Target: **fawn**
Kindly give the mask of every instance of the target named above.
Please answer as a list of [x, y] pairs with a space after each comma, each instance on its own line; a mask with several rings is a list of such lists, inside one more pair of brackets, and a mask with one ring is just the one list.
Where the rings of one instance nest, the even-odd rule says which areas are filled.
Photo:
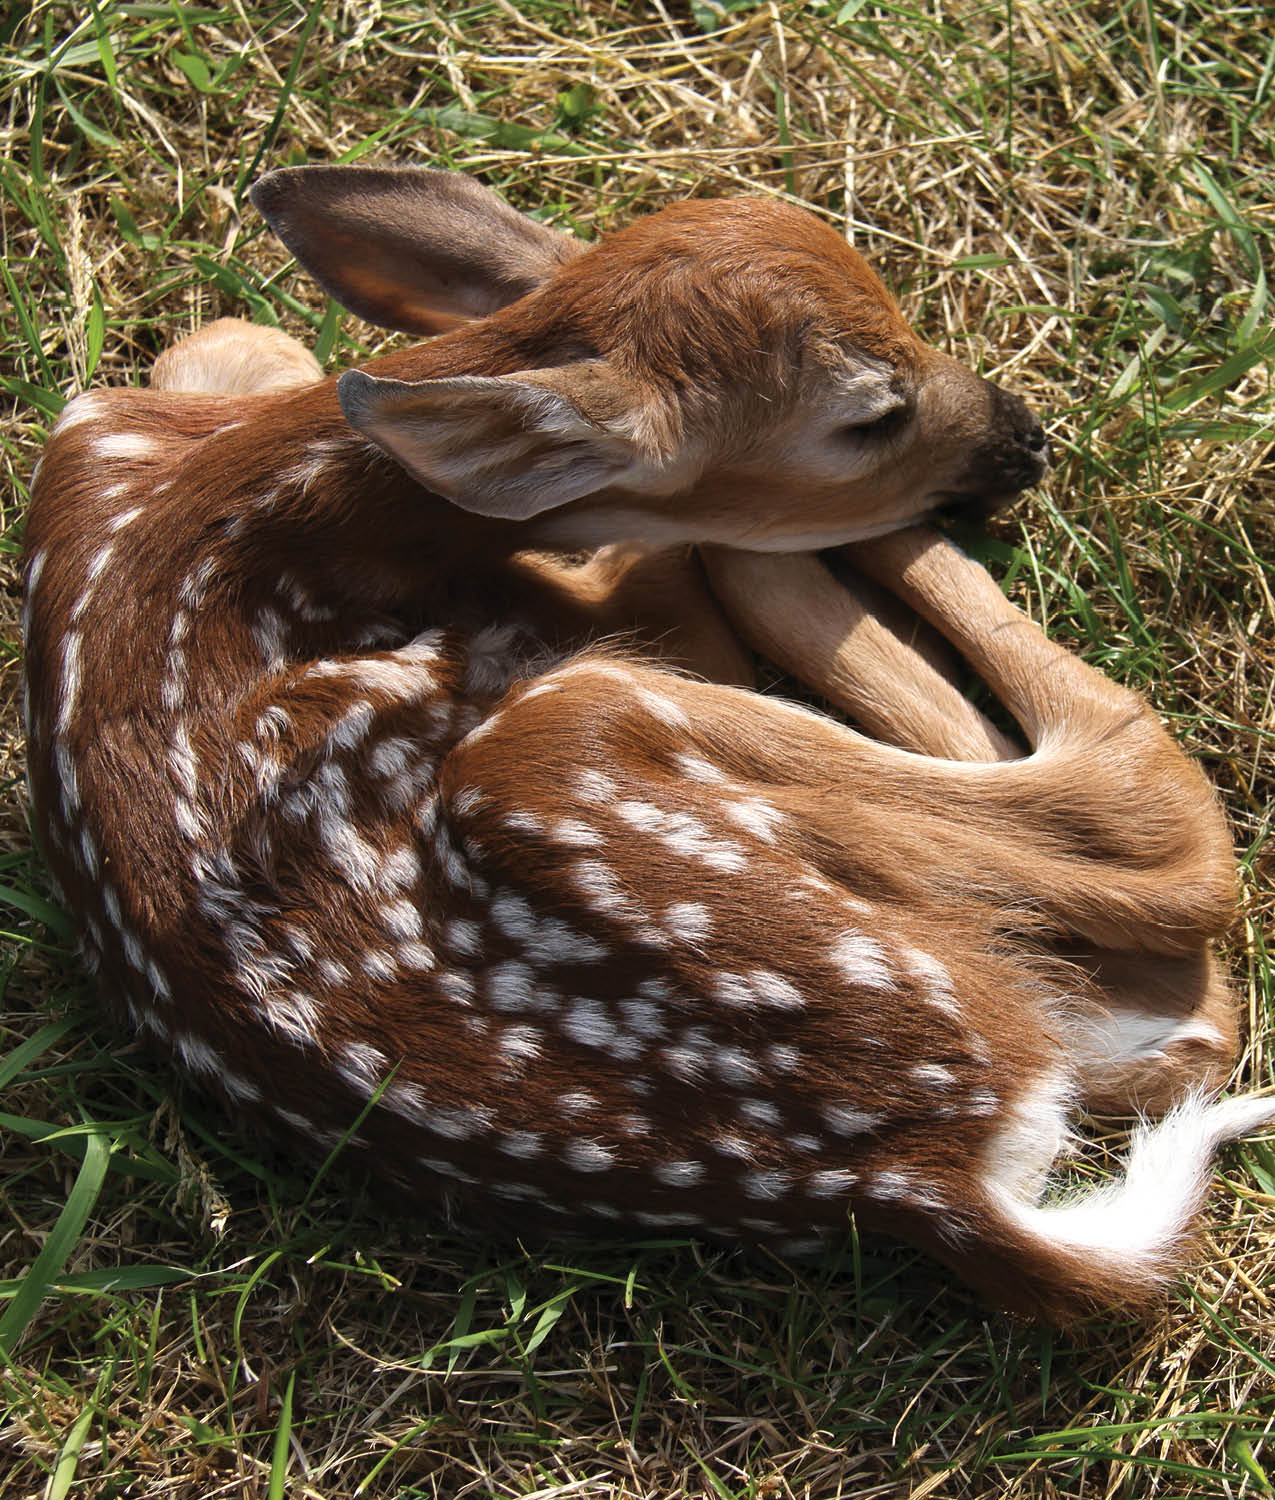
[[[160, 357], [152, 389], [91, 391], [68, 405], [42, 459], [27, 529], [26, 645], [31, 782], [50, 865], [108, 995], [197, 1081], [270, 1127], [322, 1148], [341, 1142], [415, 1197], [552, 1225], [579, 1218], [769, 1242], [791, 1255], [818, 1251], [855, 1215], [924, 1247], [998, 1302], [1054, 1320], [1146, 1302], [1183, 1257], [1216, 1146], [1275, 1120], [1275, 1100], [1208, 1101], [1234, 1062], [1236, 1021], [1208, 946], [1233, 913], [1233, 855], [1212, 792], [1142, 702], [1043, 638], [976, 564], [919, 523], [954, 504], [996, 504], [1038, 479], [1045, 437], [1025, 405], [918, 341], [870, 269], [829, 227], [770, 201], [685, 202], [586, 247], [519, 214], [471, 180], [440, 172], [302, 167], [267, 175], [253, 201], [321, 284], [362, 316], [436, 338], [331, 380], [283, 333], [219, 322]], [[1043, 1201], [1075, 1108], [1171, 1111], [1135, 1134], [1123, 1178], [1068, 1202]], [[880, 743], [824, 715], [751, 691], [742, 636], [891, 743]], [[965, 656], [1023, 727], [1030, 754], [992, 727], [948, 680], [940, 637]], [[839, 544], [859, 573], [838, 581], [812, 550]], [[915, 639], [890, 613], [904, 605], [936, 630]]]

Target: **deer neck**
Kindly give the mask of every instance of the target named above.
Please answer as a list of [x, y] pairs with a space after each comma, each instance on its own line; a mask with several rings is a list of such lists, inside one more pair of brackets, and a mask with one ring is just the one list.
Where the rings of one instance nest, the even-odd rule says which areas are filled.
[[[343, 611], [350, 607], [439, 616], [452, 608], [458, 580], [473, 582], [530, 544], [526, 527], [473, 515], [426, 488], [346, 423], [338, 404], [334, 379], [262, 402], [250, 417], [210, 435], [186, 461], [206, 473], [207, 511], [201, 533], [224, 538], [225, 576], [249, 594], [276, 586], [314, 600], [316, 608]], [[394, 379], [419, 380], [471, 373], [505, 373], [519, 367], [521, 353], [514, 340], [493, 337], [491, 330], [462, 328], [427, 344], [375, 361], [375, 373]]]

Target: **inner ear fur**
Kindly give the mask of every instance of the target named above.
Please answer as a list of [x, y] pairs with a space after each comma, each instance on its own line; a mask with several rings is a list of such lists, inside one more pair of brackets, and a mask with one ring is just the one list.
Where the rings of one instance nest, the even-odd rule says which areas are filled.
[[463, 376], [414, 382], [383, 379], [352, 369], [338, 381], [338, 395], [347, 421], [431, 489], [476, 514], [519, 522], [601, 490], [646, 467], [631, 433], [638, 427], [640, 397], [598, 362], [498, 377]]
[[321, 165], [277, 169], [257, 181], [249, 197], [275, 233], [328, 294], [356, 315], [381, 326], [419, 335], [435, 334], [461, 321], [485, 316], [533, 291], [582, 248], [577, 241], [516, 211], [491, 191], [467, 176], [438, 170]]

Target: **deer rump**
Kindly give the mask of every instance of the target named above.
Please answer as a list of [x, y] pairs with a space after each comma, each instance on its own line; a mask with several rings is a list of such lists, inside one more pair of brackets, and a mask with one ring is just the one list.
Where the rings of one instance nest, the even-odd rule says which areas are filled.
[[[441, 337], [330, 382], [280, 333], [221, 323], [163, 356], [152, 391], [93, 392], [69, 406], [43, 458], [27, 533], [28, 726], [33, 794], [51, 865], [107, 993], [196, 1079], [264, 1123], [322, 1149], [339, 1143], [417, 1197], [495, 1206], [552, 1226], [580, 1218], [770, 1242], [794, 1256], [837, 1242], [849, 1211], [928, 1249], [999, 1303], [1055, 1319], [1146, 1304], [1183, 1259], [1216, 1148], [1275, 1119], [1268, 1100], [1212, 1101], [1236, 1054], [1234, 1005], [1209, 949], [1232, 915], [1234, 860], [1213, 794], [1143, 703], [1046, 640], [968, 557], [915, 523], [960, 497], [1012, 495], [1040, 473], [1044, 440], [1024, 407], [919, 345], [876, 279], [829, 230], [775, 205], [681, 205], [584, 251], [449, 174], [316, 169], [271, 174], [256, 199], [328, 288], [365, 316]], [[1061, 1202], [1046, 1187], [1079, 1110], [1168, 1112], [1136, 1131], [1121, 1178]], [[867, 738], [824, 715], [706, 677], [736, 675], [742, 638], [891, 744]], [[1024, 730], [1026, 755], [967, 704], [945, 673], [947, 642], [977, 670]], [[706, 357], [687, 306], [725, 286], [741, 349]], [[845, 541], [854, 572], [836, 579], [808, 549]], [[626, 621], [639, 651], [588, 644]], [[561, 553], [607, 544], [582, 566]]]

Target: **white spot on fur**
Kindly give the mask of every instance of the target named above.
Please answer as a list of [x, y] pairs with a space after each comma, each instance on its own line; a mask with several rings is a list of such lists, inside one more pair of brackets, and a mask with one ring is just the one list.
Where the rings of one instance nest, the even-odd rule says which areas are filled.
[[202, 605], [208, 586], [220, 565], [218, 558], [211, 554], [204, 556], [192, 571], [183, 580], [179, 588], [179, 600], [183, 607], [196, 613]]
[[274, 609], [265, 606], [259, 612], [252, 631], [264, 664], [269, 670], [277, 670], [285, 664], [286, 656], [287, 624]]
[[650, 803], [632, 800], [618, 802], [614, 809], [617, 816], [640, 832], [654, 836], [671, 852], [684, 858], [697, 860], [714, 870], [726, 873], [738, 873], [746, 869], [748, 862], [741, 848], [736, 844], [715, 838], [699, 818], [684, 811], [666, 812]]
[[680, 730], [690, 730], [691, 720], [683, 708], [666, 694], [656, 692], [643, 686], [635, 686], [632, 690], [632, 700], [642, 705], [650, 714], [669, 727]]
[[221, 1059], [212, 1046], [203, 1039], [189, 1033], [174, 1035], [173, 1044], [176, 1054], [184, 1065], [193, 1072], [216, 1078], [222, 1077], [223, 1069]]
[[47, 549], [40, 549], [31, 558], [26, 574], [25, 595], [21, 619], [23, 639], [29, 638], [32, 612], [36, 590], [47, 560]]
[[108, 883], [103, 883], [101, 890], [101, 898], [106, 916], [111, 925], [118, 931], [122, 926], [122, 915], [118, 897], [113, 886]]
[[710, 1140], [709, 1145], [716, 1151], [723, 1155], [751, 1164], [756, 1159], [756, 1149], [752, 1143], [745, 1138], [733, 1132], [718, 1132]]
[[477, 923], [471, 920], [462, 918], [453, 918], [447, 922], [444, 931], [444, 941], [449, 951], [459, 957], [470, 958], [477, 958], [481, 952], [480, 935], [481, 929]]
[[919, 1185], [910, 1173], [902, 1171], [883, 1171], [874, 1175], [865, 1186], [866, 1191], [881, 1201], [901, 1202], [909, 1206], [932, 1211], [942, 1211], [946, 1206], [941, 1196], [931, 1189]]
[[80, 685], [82, 637], [78, 631], [70, 631], [65, 638], [63, 648], [63, 669], [60, 700], [55, 731], [60, 735], [65, 735], [70, 726], [77, 704]]
[[397, 962], [403, 967], [419, 972], [431, 972], [434, 968], [437, 960], [433, 951], [426, 943], [414, 940], [398, 944], [396, 951]]
[[703, 1221], [701, 1216], [686, 1211], [661, 1213], [642, 1211], [632, 1214], [633, 1221], [642, 1227], [655, 1228], [690, 1228], [700, 1225]]
[[450, 971], [439, 974], [436, 982], [441, 993], [455, 1004], [467, 1007], [473, 1005], [475, 994], [475, 986], [473, 978], [468, 974], [457, 971]]
[[64, 406], [50, 432], [50, 436], [62, 434], [86, 422], [101, 417], [110, 407], [110, 398], [106, 392], [98, 390], [85, 392], [71, 398]]
[[704, 903], [686, 901], [674, 903], [667, 908], [664, 914], [664, 926], [675, 939], [688, 943], [700, 943], [711, 935], [713, 928], [712, 913]]
[[155, 458], [163, 446], [154, 438], [138, 433], [107, 433], [92, 439], [90, 450], [93, 458], [102, 461], [132, 461]]
[[948, 1068], [939, 1064], [922, 1064], [913, 1067], [910, 1071], [912, 1077], [928, 1088], [943, 1089], [951, 1087], [956, 1081], [956, 1075]]
[[906, 971], [918, 981], [921, 998], [931, 1005], [954, 1016], [959, 1016], [963, 1013], [956, 997], [952, 977], [945, 965], [928, 953], [908, 946], [899, 951], [899, 959]]
[[384, 1078], [388, 1066], [386, 1056], [371, 1044], [351, 1041], [340, 1049], [336, 1066], [337, 1071], [344, 1081], [357, 1091], [366, 1095], [372, 1094]]
[[746, 1197], [756, 1199], [774, 1200], [786, 1195], [791, 1185], [791, 1177], [787, 1172], [776, 1170], [760, 1170], [746, 1174], [739, 1182]]
[[783, 814], [763, 798], [755, 796], [738, 801], [727, 802], [723, 806], [723, 812], [728, 819], [766, 843], [776, 844], [778, 836], [778, 831], [785, 821]]
[[681, 752], [673, 756], [674, 763], [684, 776], [690, 779], [704, 783], [719, 784], [727, 780], [725, 774], [718, 768], [697, 755]]
[[365, 699], [355, 701], [332, 726], [328, 736], [329, 748], [339, 751], [352, 749], [361, 744], [371, 730], [375, 716], [373, 705]]
[[422, 870], [419, 857], [409, 845], [401, 845], [384, 856], [380, 863], [378, 875], [378, 884], [381, 890], [388, 893], [396, 892], [416, 885], [421, 878]]
[[897, 989], [897, 980], [880, 942], [873, 938], [854, 932], [846, 932], [834, 943], [830, 956], [832, 961], [840, 970], [845, 979], [856, 988], [887, 992]]
[[820, 1113], [829, 1129], [839, 1136], [848, 1137], [869, 1132], [878, 1127], [885, 1120], [883, 1115], [858, 1109], [848, 1105], [832, 1104], [821, 1107]]
[[224, 1070], [220, 1076], [220, 1084], [231, 1102], [238, 1104], [249, 1104], [259, 1102], [263, 1097], [260, 1089], [251, 1080]]
[[612, 1153], [598, 1142], [579, 1138], [568, 1143], [562, 1152], [563, 1159], [568, 1166], [577, 1171], [591, 1173], [606, 1170], [614, 1165], [615, 1159]]
[[665, 1034], [666, 1028], [661, 1008], [652, 1001], [644, 998], [634, 998], [619, 1001], [617, 1008], [627, 1028], [641, 1037], [650, 1039], [659, 1037]]
[[543, 1033], [533, 1026], [520, 1025], [503, 1028], [497, 1040], [497, 1047], [500, 1052], [516, 1060], [520, 1063], [525, 1063], [539, 1056], [542, 1049]]
[[849, 1193], [858, 1179], [856, 1174], [847, 1170], [835, 1169], [812, 1172], [806, 1180], [806, 1189], [812, 1197], [836, 1197]]
[[334, 988], [339, 988], [347, 984], [350, 979], [350, 971], [346, 965], [330, 956], [324, 956], [318, 960], [316, 967], [319, 974], [327, 986]]
[[271, 1029], [284, 1039], [305, 1047], [317, 1042], [319, 1009], [312, 997], [298, 990], [268, 994], [259, 1001], [260, 1013]]
[[114, 516], [107, 525], [110, 532], [116, 533], [132, 524], [132, 522], [142, 515], [144, 510], [143, 506], [138, 505]]
[[467, 1139], [489, 1128], [493, 1111], [485, 1107], [459, 1106], [453, 1109], [436, 1111], [430, 1118], [429, 1128], [436, 1133], [451, 1139]]
[[587, 770], [578, 774], [576, 781], [576, 790], [581, 799], [591, 804], [604, 805], [612, 803], [618, 794], [618, 785], [614, 779], [601, 771]]
[[489, 968], [486, 977], [486, 995], [495, 1010], [517, 1012], [543, 1009], [537, 993], [537, 980], [534, 971], [526, 964], [515, 961], [507, 961]]
[[803, 996], [790, 982], [778, 974], [765, 970], [754, 970], [747, 974], [721, 974], [712, 983], [711, 996], [720, 1003], [731, 1007], [749, 1009], [757, 1007], [791, 1011], [803, 1008], [805, 1003]]
[[316, 830], [325, 853], [340, 875], [358, 892], [366, 893], [374, 888], [379, 873], [380, 861], [375, 847], [362, 837], [355, 825], [343, 816], [344, 800], [337, 785], [328, 788], [328, 799], [320, 803], [316, 811]]
[[385, 950], [369, 949], [363, 953], [360, 959], [360, 967], [367, 976], [377, 981], [385, 984], [394, 978], [397, 967], [394, 955]]
[[555, 842], [574, 848], [588, 848], [595, 847], [602, 843], [602, 837], [598, 830], [578, 820], [572, 819], [562, 819], [555, 823], [550, 830], [550, 836]]
[[454, 1163], [446, 1160], [432, 1157], [421, 1156], [417, 1158], [419, 1164], [427, 1170], [439, 1175], [466, 1185], [475, 1185], [479, 1179], [457, 1167]]
[[642, 1049], [640, 1043], [621, 1032], [607, 1013], [602, 1001], [592, 998], [580, 998], [571, 1002], [561, 1019], [562, 1028], [573, 1040], [585, 1046], [605, 1051], [612, 1056], [625, 1059], [639, 1055]]
[[399, 939], [404, 941], [421, 938], [423, 931], [421, 914], [415, 903], [404, 898], [382, 908], [382, 919], [386, 929]]
[[743, 1087], [758, 1080], [762, 1076], [756, 1058], [738, 1048], [719, 1046], [712, 1055], [712, 1067], [717, 1076], [730, 1086]]
[[676, 1188], [691, 1188], [702, 1182], [708, 1173], [703, 1163], [697, 1161], [684, 1159], [670, 1161], [658, 1164], [653, 1168], [653, 1174], [657, 1181], [666, 1186]]
[[496, 1145], [502, 1153], [521, 1159], [528, 1159], [539, 1155], [543, 1148], [543, 1136], [540, 1132], [516, 1131], [506, 1134]]

